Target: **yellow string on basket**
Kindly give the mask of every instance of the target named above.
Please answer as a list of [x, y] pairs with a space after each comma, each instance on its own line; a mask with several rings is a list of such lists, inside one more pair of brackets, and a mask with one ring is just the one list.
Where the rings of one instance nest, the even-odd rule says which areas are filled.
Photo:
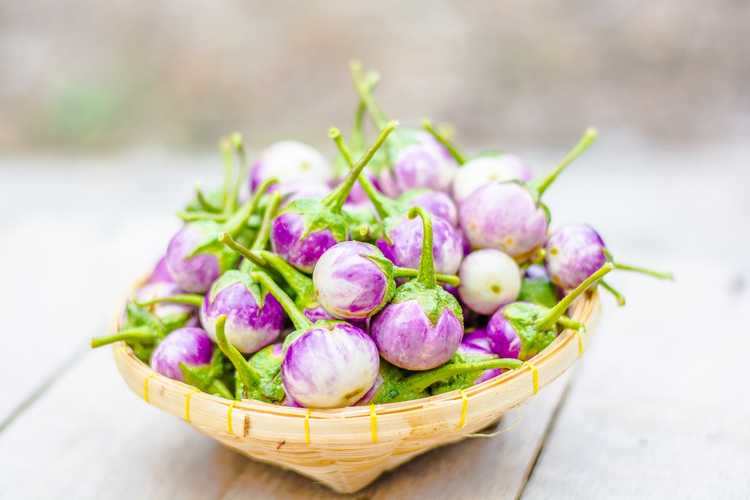
[[189, 423], [191, 422], [190, 415], [190, 407], [191, 399], [193, 394], [200, 391], [196, 389], [190, 389], [185, 395], [185, 400], [184, 415], [183, 419]]
[[462, 399], [462, 403], [460, 417], [457, 427], [457, 429], [461, 429], [465, 426], [467, 417], [468, 409], [468, 398], [466, 395], [464, 390], [462, 389], [460, 393]]
[[535, 365], [528, 361], [526, 361], [522, 366], [527, 366], [531, 370], [532, 378], [532, 382], [533, 394], [537, 394], [539, 390], [539, 373], [538, 369]]
[[233, 428], [233, 412], [236, 401], [232, 401], [229, 405], [227, 409], [227, 430], [230, 435], [234, 435]]
[[373, 443], [378, 443], [377, 417], [375, 404], [371, 402], [370, 407], [370, 423], [371, 439]]
[[310, 421], [311, 409], [308, 408], [305, 417], [304, 421], [305, 443], [309, 446], [311, 441], [310, 436]]
[[150, 373], [144, 380], [143, 394], [143, 398], [145, 402], [150, 403], [149, 394], [149, 383], [152, 378], [156, 377], [156, 373]]

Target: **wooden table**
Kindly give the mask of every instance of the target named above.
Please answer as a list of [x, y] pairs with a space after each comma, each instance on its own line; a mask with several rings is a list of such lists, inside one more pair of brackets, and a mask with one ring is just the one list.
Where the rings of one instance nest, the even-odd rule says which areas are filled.
[[[750, 498], [750, 392], [746, 367], [750, 345], [750, 304], [748, 256], [750, 203], [746, 190], [750, 169], [740, 149], [722, 148], [674, 153], [616, 148], [585, 157], [548, 193], [556, 223], [586, 221], [599, 227], [619, 259], [674, 270], [679, 280], [672, 285], [621, 273], [612, 280], [628, 295], [628, 307], [620, 309], [605, 297], [603, 319], [579, 366], [501, 422], [492, 438], [479, 437], [430, 452], [386, 476], [352, 498]], [[88, 351], [87, 338], [103, 332], [130, 281], [151, 264], [179, 223], [168, 215], [188, 196], [194, 180], [215, 181], [219, 165], [213, 158], [129, 157], [101, 160], [0, 160], [0, 277], [4, 332], [0, 336], [0, 389], [0, 498], [328, 498], [336, 495], [303, 477], [242, 458], [131, 394], [117, 375], [109, 350]], [[535, 161], [548, 166], [552, 155], [542, 154]]]

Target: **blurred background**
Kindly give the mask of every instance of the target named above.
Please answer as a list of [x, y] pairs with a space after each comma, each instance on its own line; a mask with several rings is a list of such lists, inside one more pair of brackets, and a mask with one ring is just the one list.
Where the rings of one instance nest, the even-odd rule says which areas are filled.
[[[681, 370], [680, 359], [696, 355], [684, 341], [704, 318], [689, 322], [686, 311], [702, 311], [710, 294], [729, 315], [717, 351], [749, 344], [739, 333], [748, 313], [747, 264], [750, 166], [746, 140], [750, 133], [750, 2], [741, 0], [581, 1], [352, 2], [168, 1], [6, 0], [0, 3], [0, 303], [5, 315], [0, 347], [8, 361], [0, 365], [0, 432], [7, 430], [59, 380], [88, 359], [87, 338], [105, 331], [130, 283], [158, 258], [180, 222], [173, 215], [199, 182], [209, 186], [220, 178], [217, 140], [229, 131], [242, 131], [253, 154], [276, 139], [297, 138], [333, 154], [326, 132], [332, 124], [348, 130], [356, 101], [346, 65], [354, 57], [382, 75], [376, 96], [389, 116], [415, 126], [423, 116], [454, 126], [456, 141], [465, 149], [494, 148], [515, 152], [541, 173], [552, 167], [589, 124], [598, 127], [601, 139], [548, 191], [555, 224], [585, 221], [599, 228], [619, 260], [676, 271], [678, 282], [671, 285], [634, 277], [613, 278], [631, 302], [625, 310], [604, 304], [616, 327], [602, 335], [598, 356], [608, 369], [594, 383], [611, 388], [610, 396], [650, 405], [665, 394], [626, 379], [634, 356], [642, 360], [639, 370], [661, 380], [665, 369]], [[717, 404], [735, 404], [731, 415], [750, 415], [749, 402], [737, 410], [734, 394], [715, 393], [711, 402], [696, 397], [688, 376], [670, 401], [690, 415], [716, 415]], [[679, 355], [669, 348], [647, 353], [636, 344], [656, 336], [686, 349]], [[706, 359], [700, 369], [727, 367], [726, 360]], [[714, 381], [739, 380], [728, 367]], [[108, 358], [97, 369], [115, 377]], [[722, 429], [739, 426], [720, 419], [713, 422]], [[107, 390], [125, 392], [123, 385], [112, 381]], [[698, 460], [702, 453], [685, 453], [682, 460]], [[620, 343], [607, 349], [607, 335]], [[681, 318], [680, 328], [665, 318]], [[33, 344], [17, 342], [21, 334]]]

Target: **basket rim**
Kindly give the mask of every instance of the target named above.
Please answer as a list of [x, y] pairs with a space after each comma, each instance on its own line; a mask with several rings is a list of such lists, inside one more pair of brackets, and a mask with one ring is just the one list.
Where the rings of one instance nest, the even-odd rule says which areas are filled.
[[[249, 399], [231, 400], [200, 391], [192, 385], [161, 375], [135, 356], [134, 351], [123, 341], [113, 344], [113, 352], [119, 368], [121, 362], [128, 366], [131, 370], [142, 374], [144, 380], [157, 381], [171, 392], [195, 398], [200, 397], [202, 402], [246, 412], [303, 419], [344, 419], [349, 420], [370, 419], [372, 405], [380, 416], [414, 411], [471, 397], [509, 383], [519, 377], [528, 375], [531, 370], [539, 370], [556, 357], [560, 356], [574, 343], [578, 343], [579, 356], [574, 358], [546, 380], [539, 380], [537, 389], [526, 396], [523, 400], [533, 397], [536, 393], [570, 368], [580, 356], [582, 347], [592, 332], [591, 326], [600, 307], [599, 293], [595, 290], [586, 294], [574, 303], [571, 317], [585, 325], [585, 332], [579, 332], [569, 329], [562, 331], [549, 346], [528, 361], [523, 367], [508, 371], [498, 376], [463, 390], [456, 390], [423, 398], [408, 401], [325, 409], [291, 407]], [[121, 376], [125, 377], [125, 373], [120, 368]]]

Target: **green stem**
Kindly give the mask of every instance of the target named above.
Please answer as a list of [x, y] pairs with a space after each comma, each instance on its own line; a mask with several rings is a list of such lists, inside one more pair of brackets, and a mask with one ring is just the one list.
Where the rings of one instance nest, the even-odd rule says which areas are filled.
[[91, 339], [90, 344], [91, 348], [95, 348], [121, 341], [146, 342], [158, 340], [159, 335], [149, 328], [147, 327], [139, 327], [135, 328], [123, 330], [115, 334]]
[[[383, 219], [396, 214], [397, 210], [392, 206], [392, 201], [377, 190], [367, 175], [360, 175], [358, 178], [359, 182], [379, 216]], [[333, 139], [340, 153], [351, 169], [354, 167], [354, 162], [350, 151], [346, 145], [340, 130], [334, 127], [329, 131], [329, 137]]]
[[597, 137], [597, 131], [592, 128], [588, 128], [585, 132], [579, 142], [571, 149], [557, 166], [546, 176], [538, 182], [532, 184], [537, 193], [540, 198], [551, 184], [555, 181], [562, 171], [590, 147]]
[[350, 64], [350, 71], [355, 89], [361, 100], [365, 105], [377, 127], [382, 130], [388, 121], [386, 116], [374, 101], [371, 90], [367, 85], [363, 72], [362, 66], [359, 61], [352, 61]]
[[221, 212], [221, 208], [215, 206], [209, 202], [202, 190], [200, 186], [196, 185], [196, 198], [200, 206], [204, 211], [212, 213], [217, 213]]
[[392, 131], [397, 127], [398, 123], [393, 121], [385, 125], [374, 143], [350, 171], [347, 175], [344, 181], [322, 200], [322, 204], [334, 212], [340, 212], [354, 184], [357, 180], [365, 167], [385, 141]]
[[600, 285], [615, 298], [619, 306], [624, 306], [626, 303], [625, 297], [617, 290], [609, 284], [603, 280], [601, 280]]
[[258, 206], [261, 198], [272, 184], [278, 182], [274, 177], [263, 181], [249, 200], [235, 213], [231, 217], [223, 226], [223, 231], [234, 237], [241, 231], [246, 224], [248, 218], [254, 213]]
[[440, 144], [444, 146], [459, 165], [463, 165], [466, 161], [464, 156], [457, 149], [454, 144], [450, 141], [442, 134], [434, 128], [430, 120], [424, 119], [422, 123], [423, 128], [435, 138]]
[[307, 304], [315, 301], [315, 291], [313, 282], [311, 278], [299, 271], [278, 255], [267, 251], [259, 252], [260, 257], [284, 279], [297, 296], [296, 304], [304, 303]]
[[240, 351], [233, 345], [228, 342], [225, 331], [226, 315], [222, 315], [217, 318], [215, 325], [216, 337], [217, 344], [226, 357], [229, 358], [236, 369], [241, 381], [248, 386], [252, 386], [260, 380], [260, 378], [253, 368], [249, 365]]
[[579, 330], [583, 327], [583, 324], [564, 315], [557, 319], [557, 323], [561, 326], [566, 329], [570, 329]]
[[254, 280], [262, 284], [277, 300], [281, 305], [287, 314], [297, 330], [312, 328], [312, 323], [300, 310], [286, 293], [264, 272], [254, 272], [250, 275]]
[[536, 330], [546, 330], [556, 323], [561, 316], [566, 312], [574, 300], [605, 275], [615, 269], [612, 263], [607, 262], [569, 293], [553, 307], [548, 310], [545, 315], [538, 319], [535, 324]]
[[516, 369], [522, 366], [523, 362], [517, 359], [509, 358], [499, 358], [495, 359], [490, 359], [473, 363], [448, 363], [438, 368], [426, 372], [413, 375], [406, 378], [404, 382], [407, 387], [415, 391], [420, 392], [426, 389], [435, 383], [446, 380], [456, 375], [472, 372], [488, 370], [489, 369]]
[[141, 302], [136, 302], [137, 305], [141, 307], [146, 307], [157, 304], [162, 303], [182, 304], [199, 307], [202, 305], [205, 297], [199, 294], [178, 294], [165, 297], [160, 297]]
[[408, 217], [412, 219], [418, 216], [422, 219], [423, 229], [423, 238], [419, 269], [418, 274], [416, 279], [427, 288], [436, 288], [436, 281], [433, 254], [433, 241], [432, 222], [429, 214], [421, 207], [412, 207], [408, 212]]
[[640, 273], [659, 279], [666, 280], [674, 280], [673, 274], [668, 272], [660, 272], [642, 267], [625, 264], [614, 262], [615, 269], [621, 270]]
[[221, 141], [219, 146], [222, 158], [224, 169], [224, 175], [222, 192], [223, 194], [223, 203], [222, 212], [227, 215], [232, 213], [231, 206], [232, 203], [230, 199], [233, 184], [234, 170], [234, 162], [232, 148], [230, 140], [224, 137]]
[[216, 379], [212, 381], [212, 382], [209, 388], [210, 392], [226, 399], [233, 400], [235, 399], [225, 384], [220, 380]]
[[242, 183], [245, 178], [244, 174], [247, 163], [246, 154], [243, 137], [240, 133], [236, 132], [230, 136], [230, 143], [238, 158], [238, 164], [237, 173], [231, 190], [230, 199], [230, 209], [228, 213], [235, 212], [239, 197], [239, 193]]
[[[367, 112], [367, 107], [364, 101], [360, 99], [356, 108], [352, 133], [351, 141], [354, 151], [361, 151], [364, 147], [365, 143], [364, 132], [364, 119]], [[379, 76], [375, 72], [371, 72], [366, 75], [365, 82], [367, 92], [371, 94], [379, 80]]]
[[266, 207], [261, 224], [253, 244], [250, 250], [262, 250], [266, 248], [270, 235], [272, 224], [280, 204], [281, 198], [280, 193], [276, 192], [272, 194]]
[[219, 235], [218, 241], [241, 255], [254, 264], [262, 268], [266, 268], [269, 264], [265, 261], [255, 252], [242, 245], [232, 238], [228, 233], [224, 232]]
[[[418, 276], [419, 271], [416, 269], [394, 266], [393, 273], [394, 278], [413, 278]], [[459, 276], [442, 274], [435, 274], [436, 281], [453, 286], [459, 286], [460, 284]]]

